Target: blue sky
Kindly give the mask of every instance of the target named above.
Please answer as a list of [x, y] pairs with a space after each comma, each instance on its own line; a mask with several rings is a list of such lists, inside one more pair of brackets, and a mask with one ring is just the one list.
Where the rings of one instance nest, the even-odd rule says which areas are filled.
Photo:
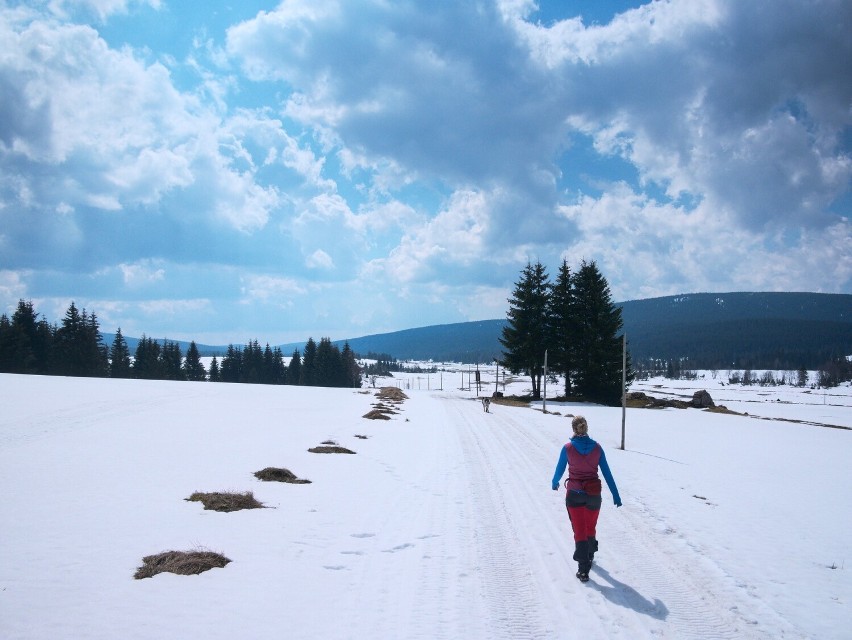
[[596, 260], [617, 301], [691, 292], [802, 291], [852, 293], [852, 38], [852, 4], [844, 0], [759, 2], [750, 0], [572, 1], [490, 0], [446, 3], [323, 0], [172, 2], [165, 0], [0, 0], [0, 309], [10, 314], [19, 299], [28, 299], [51, 322], [59, 320], [71, 301], [98, 314], [103, 331], [221, 344], [255, 339], [273, 344], [326, 336], [339, 339], [434, 324], [505, 317], [508, 297], [526, 261], [541, 260], [553, 275], [561, 261]]

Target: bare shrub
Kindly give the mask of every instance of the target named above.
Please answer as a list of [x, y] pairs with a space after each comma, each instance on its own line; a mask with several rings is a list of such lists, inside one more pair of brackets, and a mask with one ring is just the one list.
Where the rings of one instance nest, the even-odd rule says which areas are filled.
[[289, 470], [285, 468], [278, 468], [268, 467], [254, 473], [255, 477], [263, 481], [275, 481], [296, 484], [308, 484], [312, 481], [305, 479], [301, 479]]
[[212, 510], [222, 512], [229, 512], [247, 509], [264, 508], [264, 505], [255, 499], [252, 492], [249, 491], [241, 493], [219, 492], [204, 493], [202, 492], [195, 492], [185, 500], [190, 501], [201, 502], [204, 506], [204, 510]]
[[175, 551], [168, 551], [143, 557], [143, 565], [137, 569], [134, 575], [135, 579], [149, 578], [159, 573], [168, 572], [183, 575], [196, 575], [213, 568], [224, 568], [231, 560], [219, 553], [201, 549], [187, 552]]

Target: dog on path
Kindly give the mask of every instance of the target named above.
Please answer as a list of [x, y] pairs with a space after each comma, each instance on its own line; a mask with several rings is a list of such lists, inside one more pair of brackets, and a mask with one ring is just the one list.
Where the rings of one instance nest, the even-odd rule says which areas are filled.
[[485, 397], [481, 399], [483, 407], [483, 409], [486, 413], [489, 412], [490, 406], [490, 402], [491, 402], [490, 398]]

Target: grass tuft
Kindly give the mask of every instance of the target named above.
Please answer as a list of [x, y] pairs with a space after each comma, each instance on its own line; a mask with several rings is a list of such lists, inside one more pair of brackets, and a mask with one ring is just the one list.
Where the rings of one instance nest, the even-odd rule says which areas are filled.
[[296, 484], [308, 484], [312, 481], [305, 479], [301, 479], [289, 470], [285, 468], [278, 468], [268, 467], [254, 473], [255, 477], [263, 481], [275, 481]]
[[150, 578], [157, 574], [165, 572], [174, 573], [180, 575], [196, 575], [213, 568], [222, 568], [232, 561], [221, 554], [207, 550], [201, 549], [187, 552], [175, 551], [168, 551], [143, 557], [143, 565], [138, 567], [134, 575], [135, 579]]
[[329, 453], [355, 454], [355, 452], [344, 447], [340, 446], [319, 446], [308, 449], [308, 451], [312, 453], [322, 453], [320, 454]]
[[186, 498], [187, 501], [200, 502], [204, 505], [204, 510], [212, 510], [222, 512], [229, 512], [247, 509], [264, 508], [264, 505], [255, 499], [252, 492], [248, 491], [242, 493], [220, 492], [202, 493], [204, 492], [195, 492], [188, 498]]

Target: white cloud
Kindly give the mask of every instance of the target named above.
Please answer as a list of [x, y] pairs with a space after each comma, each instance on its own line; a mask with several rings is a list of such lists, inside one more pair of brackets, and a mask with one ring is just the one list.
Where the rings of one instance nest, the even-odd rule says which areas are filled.
[[247, 303], [253, 301], [270, 302], [276, 302], [284, 307], [295, 297], [303, 295], [308, 291], [297, 280], [292, 278], [250, 274], [243, 277], [242, 293], [243, 297], [243, 302]]
[[25, 298], [27, 294], [27, 286], [24, 277], [24, 272], [0, 269], [0, 307], [3, 311], [1, 313], [9, 313], [13, 312], [18, 300]]
[[116, 14], [126, 14], [132, 5], [148, 5], [155, 9], [160, 9], [162, 5], [161, 0], [49, 0], [48, 5], [51, 11], [59, 17], [67, 19], [71, 13], [81, 10], [92, 13], [100, 22], [104, 22], [109, 16]]
[[334, 267], [334, 262], [330, 255], [320, 249], [318, 249], [311, 254], [306, 260], [306, 267], [313, 269], [332, 270]]
[[377, 260], [367, 267], [367, 274], [379, 271], [394, 282], [405, 283], [428, 281], [456, 266], [463, 266], [481, 262], [485, 259], [485, 243], [489, 220], [489, 206], [485, 193], [466, 191], [453, 194], [447, 208], [426, 223], [407, 232], [397, 247], [384, 259]]
[[165, 277], [165, 269], [146, 260], [138, 263], [130, 264], [121, 264], [117, 266], [120, 270], [125, 284], [131, 287], [150, 284], [163, 281]]

